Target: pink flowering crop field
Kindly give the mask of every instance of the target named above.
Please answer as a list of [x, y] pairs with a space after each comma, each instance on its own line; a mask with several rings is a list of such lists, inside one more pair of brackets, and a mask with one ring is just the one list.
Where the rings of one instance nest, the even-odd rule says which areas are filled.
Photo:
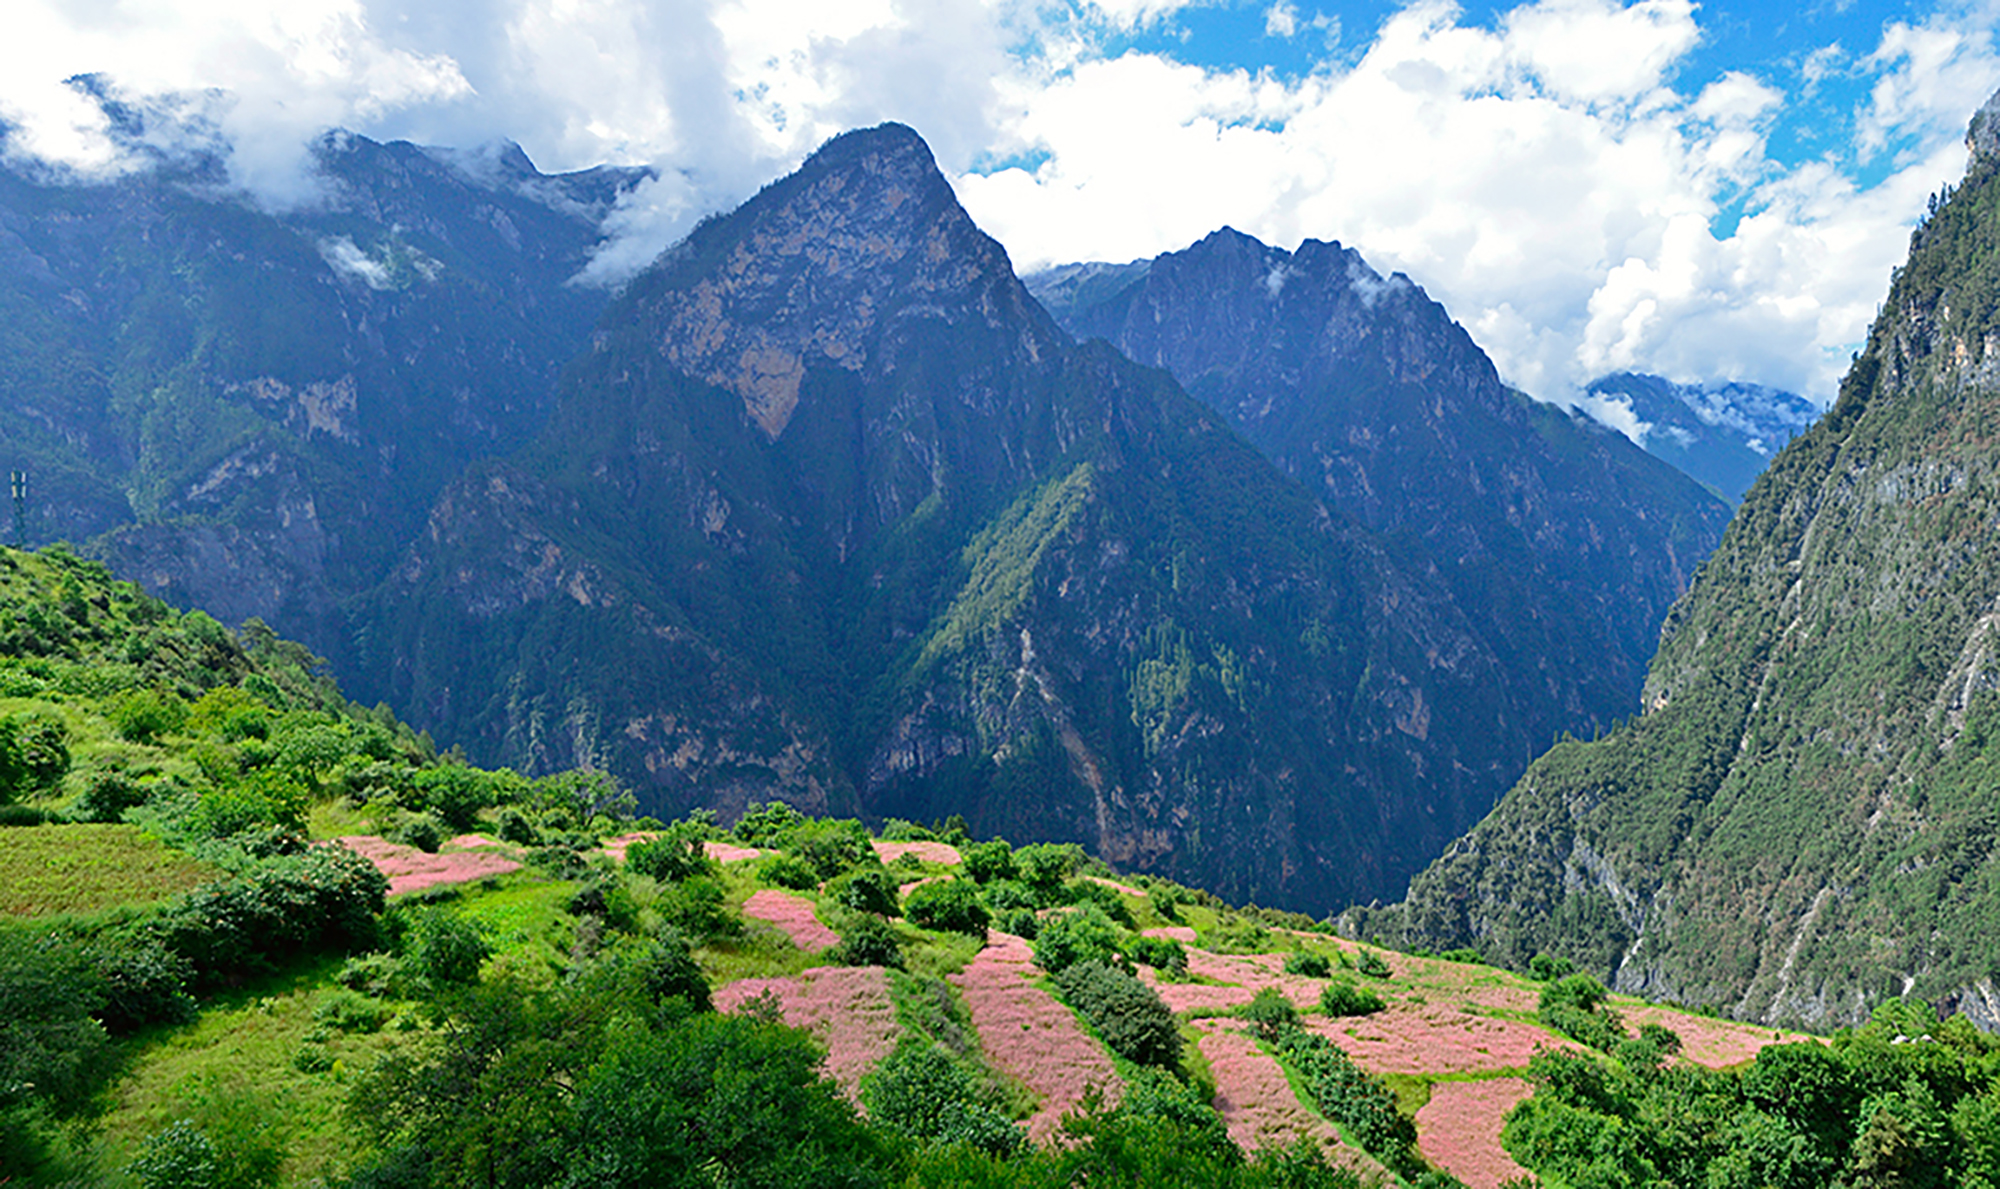
[[1048, 1139], [1064, 1115], [1081, 1105], [1090, 1086], [1102, 1091], [1107, 1103], [1116, 1103], [1124, 1088], [1106, 1051], [1084, 1031], [1071, 1011], [1031, 981], [1040, 975], [1026, 940], [993, 930], [984, 949], [961, 971], [948, 977], [961, 993], [989, 1064], [1018, 1079], [1040, 1097], [1040, 1106], [1028, 1121], [1029, 1136], [1038, 1142]]
[[1532, 1092], [1532, 1086], [1521, 1078], [1497, 1078], [1470, 1082], [1452, 1081], [1433, 1084], [1429, 1101], [1416, 1115], [1420, 1151], [1430, 1161], [1461, 1180], [1471, 1189], [1495, 1189], [1507, 1180], [1525, 1176], [1526, 1172], [1508, 1156], [1498, 1139], [1506, 1113]]
[[1749, 1062], [1767, 1045], [1817, 1039], [1802, 1033], [1781, 1031], [1749, 1024], [1700, 1016], [1652, 1005], [1634, 1006], [1614, 1003], [1634, 1035], [1643, 1024], [1660, 1024], [1677, 1033], [1683, 1042], [1682, 1058], [1712, 1068], [1723, 1068]]
[[725, 842], [711, 840], [704, 843], [704, 850], [707, 857], [715, 862], [724, 863], [760, 858], [769, 852], [756, 848], [741, 846]]
[[742, 907], [745, 917], [766, 922], [784, 931], [796, 947], [808, 953], [820, 953], [838, 944], [839, 936], [818, 920], [813, 903], [801, 897], [770, 889], [761, 889], [752, 894]]
[[875, 840], [871, 845], [882, 862], [889, 863], [906, 854], [913, 854], [923, 861], [950, 866], [959, 866], [962, 862], [962, 856], [956, 848], [948, 844], [934, 841], [889, 841]]
[[389, 842], [377, 836], [347, 835], [333, 840], [367, 859], [389, 879], [389, 893], [395, 895], [438, 885], [466, 883], [519, 870], [522, 865], [513, 858], [485, 849], [450, 851], [428, 854], [416, 848]]
[[1382, 1074], [1439, 1075], [1492, 1072], [1525, 1068], [1537, 1047], [1578, 1049], [1574, 1042], [1559, 1038], [1540, 1026], [1513, 1019], [1498, 1019], [1468, 1013], [1453, 1005], [1416, 1004], [1399, 999], [1383, 1011], [1371, 1015], [1341, 1018], [1309, 1017], [1308, 1027], [1343, 1048], [1365, 1071]]
[[1301, 1103], [1277, 1061], [1262, 1049], [1236, 1023], [1206, 1019], [1198, 1025], [1202, 1034], [1198, 1045], [1217, 1087], [1213, 1104], [1224, 1120], [1231, 1139], [1247, 1150], [1288, 1147], [1305, 1137], [1321, 1143], [1338, 1143], [1335, 1128]]
[[885, 970], [879, 967], [824, 967], [809, 970], [794, 978], [754, 978], [738, 980], [718, 988], [712, 997], [717, 1010], [734, 1013], [755, 997], [768, 993], [776, 995], [786, 1024], [810, 1030], [828, 1049], [824, 1069], [852, 1101], [859, 1102], [859, 1081], [895, 1049], [900, 1032]]

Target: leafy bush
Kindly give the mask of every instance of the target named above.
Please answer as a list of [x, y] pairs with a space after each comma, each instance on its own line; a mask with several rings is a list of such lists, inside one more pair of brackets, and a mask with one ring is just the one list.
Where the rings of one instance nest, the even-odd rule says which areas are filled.
[[1359, 1069], [1345, 1053], [1324, 1038], [1297, 1027], [1284, 1029], [1275, 1040], [1280, 1053], [1305, 1084], [1312, 1103], [1320, 1112], [1340, 1124], [1348, 1138], [1412, 1181], [1426, 1175], [1429, 1171], [1415, 1151], [1416, 1131], [1414, 1123], [1397, 1111], [1394, 1097], [1382, 1080]]
[[1179, 908], [1185, 900], [1180, 889], [1171, 885], [1157, 885], [1148, 890], [1148, 900], [1154, 912], [1162, 919], [1169, 921], [1179, 921]]
[[140, 1155], [126, 1170], [145, 1189], [218, 1189], [222, 1169], [213, 1145], [191, 1120], [181, 1119], [147, 1138]]
[[830, 882], [827, 891], [836, 903], [852, 911], [884, 917], [900, 916], [898, 883], [886, 869], [875, 867], [853, 871]]
[[998, 880], [1013, 880], [1018, 874], [1013, 849], [1005, 840], [996, 839], [967, 846], [961, 852], [964, 870], [974, 881], [985, 884]]
[[841, 933], [841, 943], [829, 954], [833, 961], [850, 966], [879, 966], [901, 969], [904, 963], [900, 940], [891, 925], [876, 916], [862, 915], [855, 918], [854, 923]]
[[267, 704], [238, 687], [218, 686], [204, 694], [189, 709], [185, 725], [191, 733], [216, 736], [228, 743], [250, 738], [263, 738], [267, 736], [273, 714]]
[[1331, 1016], [1341, 1017], [1371, 1014], [1383, 1010], [1386, 1005], [1382, 998], [1372, 989], [1358, 986], [1350, 979], [1344, 977], [1335, 980], [1323, 989], [1320, 1002], [1322, 1011]]
[[1133, 939], [1127, 947], [1126, 953], [1136, 963], [1152, 967], [1161, 972], [1185, 972], [1188, 960], [1186, 950], [1181, 943], [1170, 938], [1140, 936]]
[[1121, 893], [1102, 884], [1086, 880], [1080, 880], [1064, 889], [1068, 899], [1074, 904], [1093, 904], [1121, 927], [1128, 929], [1137, 929], [1137, 922]]
[[1038, 937], [1040, 926], [1040, 919], [1035, 911], [1029, 908], [1011, 908], [993, 918], [994, 926], [1004, 932], [1032, 941]]
[[709, 1011], [711, 1006], [710, 987], [685, 940], [677, 933], [669, 930], [664, 932], [642, 950], [638, 962], [643, 991], [655, 1005], [672, 998], [683, 1001], [695, 1011]]
[[823, 880], [830, 880], [854, 868], [880, 865], [869, 835], [860, 822], [850, 819], [808, 821], [793, 829], [788, 850], [813, 870]]
[[343, 989], [322, 993], [313, 1010], [314, 1023], [328, 1029], [344, 1032], [375, 1033], [395, 1014], [395, 1009], [378, 999], [353, 990]]
[[1029, 886], [1015, 879], [995, 881], [984, 885], [982, 891], [984, 901], [992, 912], [999, 913], [1020, 909], [1035, 910], [1042, 907], [1042, 901]]
[[1540, 998], [1538, 1014], [1550, 1027], [1593, 1048], [1610, 1053], [1626, 1038], [1621, 1018], [1607, 1006], [1608, 990], [1590, 974], [1574, 972], [1545, 987]]
[[1284, 1030], [1298, 1028], [1299, 1014], [1287, 996], [1276, 988], [1267, 986], [1259, 990], [1250, 1002], [1236, 1009], [1236, 1015], [1252, 1024], [1264, 1040], [1275, 1040]]
[[87, 779], [84, 790], [76, 802], [75, 813], [80, 817], [91, 822], [114, 823], [121, 821], [125, 811], [145, 803], [147, 796], [146, 788], [121, 769], [105, 769], [92, 773]]
[[926, 883], [913, 890], [903, 903], [903, 915], [911, 923], [923, 929], [979, 935], [984, 933], [989, 921], [989, 915], [973, 884], [966, 880], [951, 879]]
[[386, 901], [387, 879], [369, 861], [341, 846], [318, 846], [298, 856], [271, 860], [241, 876], [198, 888], [167, 910], [153, 927], [164, 945], [190, 962], [196, 984], [211, 984], [233, 976], [270, 968], [275, 959], [319, 950], [368, 945], [379, 937], [378, 916]]
[[728, 910], [724, 888], [715, 880], [705, 876], [693, 876], [675, 884], [664, 884], [654, 906], [664, 921], [685, 936], [697, 942], [739, 935], [742, 927], [740, 919]]
[[195, 829], [208, 837], [227, 838], [264, 826], [275, 826], [290, 831], [303, 830], [310, 799], [306, 790], [284, 773], [264, 768], [245, 775], [226, 785], [203, 792], [192, 816]]
[[107, 949], [92, 952], [104, 999], [96, 1016], [113, 1034], [128, 1033], [153, 1023], [184, 1023], [194, 1018], [196, 1005], [185, 989], [193, 973], [189, 961], [166, 947], [158, 936], [141, 932], [113, 940]]
[[1084, 906], [1043, 919], [1033, 949], [1035, 961], [1053, 976], [1080, 962], [1096, 962], [1108, 965], [1116, 964], [1121, 958], [1120, 933], [1114, 923], [1095, 905]]
[[814, 869], [802, 860], [790, 854], [780, 854], [767, 857], [757, 865], [757, 877], [762, 882], [776, 886], [795, 890], [808, 891], [818, 887], [819, 878]]
[[1547, 982], [1554, 982], [1577, 972], [1574, 962], [1567, 958], [1554, 956], [1546, 953], [1538, 953], [1529, 961], [1529, 972], [1535, 980]]
[[1392, 970], [1385, 960], [1375, 950], [1363, 949], [1356, 954], [1355, 965], [1358, 972], [1366, 977], [1384, 979], [1391, 977]]
[[744, 845], [755, 847], [782, 848], [787, 845], [793, 832], [809, 820], [789, 804], [782, 802], [752, 803], [745, 814], [737, 823], [732, 832], [736, 839]]
[[335, 981], [343, 987], [377, 997], [390, 994], [401, 971], [401, 962], [392, 953], [376, 952], [348, 958], [335, 976]]
[[430, 814], [416, 814], [410, 816], [388, 834], [389, 841], [412, 847], [426, 853], [437, 853], [447, 838], [443, 823]]
[[915, 1140], [936, 1144], [965, 1143], [995, 1155], [1008, 1156], [1022, 1149], [1026, 1133], [981, 1100], [974, 1079], [940, 1047], [907, 1040], [862, 1081], [862, 1098], [874, 1123]]
[[629, 932], [637, 926], [640, 907], [623, 881], [614, 876], [590, 880], [572, 896], [567, 908], [572, 915], [588, 915], [602, 918], [605, 925], [613, 929]]
[[162, 736], [179, 732], [187, 719], [187, 704], [170, 691], [156, 687], [129, 690], [117, 696], [109, 703], [107, 716], [121, 738], [135, 743], [150, 744]]
[[1172, 1068], [1179, 1064], [1181, 1040], [1175, 1018], [1156, 992], [1122, 968], [1091, 959], [1070, 964], [1055, 976], [1055, 983], [1067, 1003], [1086, 1017], [1109, 1048], [1136, 1063]]
[[30, 715], [23, 717], [0, 720], [0, 801], [54, 788], [68, 770], [71, 759], [67, 744], [67, 730], [59, 719], [43, 715]]
[[1024, 882], [1045, 896], [1053, 896], [1081, 863], [1083, 856], [1081, 848], [1074, 844], [1038, 844], [1021, 848], [1014, 853], [1014, 858]]
[[702, 826], [678, 821], [657, 838], [633, 843], [627, 850], [626, 862], [629, 869], [665, 883], [681, 881], [696, 877], [714, 877], [718, 872], [718, 865], [706, 855]]
[[435, 986], [464, 985], [478, 981], [481, 966], [492, 954], [492, 949], [479, 927], [471, 920], [443, 910], [432, 910], [418, 920], [406, 960], [409, 971]]
[[471, 830], [475, 825], [478, 812], [492, 804], [492, 790], [489, 774], [462, 764], [442, 764], [417, 772], [411, 779], [412, 792], [418, 807], [432, 814], [450, 830], [460, 833]]
[[1330, 961], [1323, 955], [1309, 950], [1299, 950], [1287, 955], [1283, 967], [1284, 973], [1311, 978], [1325, 978], [1330, 977], [1332, 970]]
[[542, 838], [541, 831], [529, 817], [517, 808], [511, 806], [501, 810], [497, 817], [496, 828], [500, 840], [518, 845], [531, 847], [540, 845]]

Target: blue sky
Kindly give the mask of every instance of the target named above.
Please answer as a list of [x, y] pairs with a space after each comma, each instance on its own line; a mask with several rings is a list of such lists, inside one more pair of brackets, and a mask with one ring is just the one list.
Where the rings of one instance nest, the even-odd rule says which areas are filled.
[[1871, 319], [1926, 196], [1962, 173], [1965, 120], [2000, 84], [1995, 1], [1781, 4], [1678, 0], [1540, 0], [1530, 3], [1117, 0], [290, 0], [11, 0], [9, 37], [0, 46], [0, 108], [9, 156], [90, 180], [145, 166], [66, 78], [93, 71], [125, 102], [152, 113], [152, 149], [222, 148], [245, 200], [279, 208], [327, 201], [306, 148], [328, 127], [463, 147], [515, 139], [546, 170], [645, 162], [661, 173], [612, 216], [586, 282], [617, 284], [709, 211], [736, 203], [841, 129], [896, 118], [923, 132], [971, 213], [1026, 268], [1078, 259], [1127, 259], [1182, 247], [1225, 223], [1290, 249], [1306, 238], [1338, 240], [1426, 287], [1528, 392], [1563, 402], [1597, 374], [1628, 367], [1686, 380], [1747, 380], [1787, 387], [1824, 403]]

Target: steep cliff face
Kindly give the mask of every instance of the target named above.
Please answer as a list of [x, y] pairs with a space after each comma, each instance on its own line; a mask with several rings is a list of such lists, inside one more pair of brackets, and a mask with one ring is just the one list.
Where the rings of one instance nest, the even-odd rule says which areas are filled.
[[1572, 953], [1629, 989], [1717, 1006], [1748, 1018], [1826, 1025], [1856, 1021], [1881, 997], [1912, 993], [1959, 1004], [1990, 1024], [2000, 961], [2000, 858], [1994, 848], [2000, 749], [2000, 456], [1993, 444], [2000, 413], [2000, 263], [1992, 236], [2000, 221], [2000, 156], [1974, 138], [1977, 155], [1962, 186], [1918, 232], [1867, 342], [1826, 418], [1787, 447], [1750, 491], [1716, 554], [1672, 614], [1645, 690], [1645, 716], [1601, 742], [1560, 746], [1536, 763], [1495, 812], [1418, 879], [1401, 909], [1353, 923], [1447, 944], [1475, 941], [1516, 962], [1541, 948]]
[[1486, 647], [1436, 579], [1288, 480], [1163, 373], [1135, 365], [1101, 344], [1076, 347], [1020, 285], [1000, 247], [970, 223], [915, 133], [894, 125], [843, 136], [737, 211], [706, 223], [628, 288], [570, 374], [559, 411], [533, 446], [458, 483], [432, 509], [427, 529], [369, 607], [369, 667], [415, 718], [492, 760], [534, 766], [587, 760], [613, 767], [658, 811], [780, 797], [814, 807], [923, 818], [962, 812], [979, 832], [1084, 842], [1101, 853], [1243, 896], [1312, 910], [1393, 891], [1525, 764], [1530, 739]]
[[260, 615], [326, 651], [338, 651], [343, 633], [337, 601], [379, 581], [441, 487], [477, 456], [517, 448], [542, 423], [560, 366], [582, 346], [605, 295], [565, 284], [584, 263], [603, 211], [636, 173], [609, 170], [562, 177], [541, 176], [516, 149], [482, 158], [335, 135], [317, 151], [324, 202], [286, 215], [263, 214], [226, 194], [202, 163], [170, 163], [105, 184], [71, 184], [0, 170], [0, 307], [7, 365], [0, 373], [0, 464], [30, 472], [29, 540], [75, 539], [160, 594], [231, 618]]
[[1437, 303], [1401, 274], [1383, 278], [1351, 249], [1309, 239], [1293, 254], [1225, 228], [1187, 249], [1132, 266], [1069, 266], [1030, 278], [1030, 285], [1073, 334], [1103, 337], [1136, 360], [1168, 369], [1196, 396], [1221, 412], [1279, 467], [1385, 538], [1409, 564], [1433, 567], [1502, 664], [1509, 696], [1539, 743], [1564, 730], [1590, 731], [1631, 712], [1664, 613], [1722, 532], [1728, 507], [1688, 478], [1593, 423], [1527, 399], [1503, 385], [1490, 361]]

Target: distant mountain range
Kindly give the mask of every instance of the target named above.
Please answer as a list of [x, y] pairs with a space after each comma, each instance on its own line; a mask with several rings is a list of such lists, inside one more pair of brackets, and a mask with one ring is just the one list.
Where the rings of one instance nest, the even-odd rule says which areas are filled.
[[1697, 384], [1677, 383], [1655, 376], [1621, 371], [1601, 378], [1586, 386], [1582, 408], [1600, 421], [1631, 436], [1650, 453], [1669, 462], [1736, 505], [1782, 446], [1817, 421], [1821, 411], [1799, 395], [1761, 385], [1737, 382]]
[[349, 687], [486, 761], [539, 772], [580, 763], [611, 768], [660, 814], [779, 798], [813, 809], [929, 819], [954, 814], [1018, 842], [1078, 839], [1112, 860], [1193, 880], [1239, 899], [1319, 911], [1401, 893], [1407, 877], [1483, 813], [1551, 736], [1598, 729], [1632, 710], [1658, 618], [1720, 533], [1727, 507], [1614, 433], [1506, 390], [1465, 333], [1404, 278], [1382, 278], [1337, 244], [1286, 255], [1227, 231], [1116, 286], [1115, 269], [1078, 272], [1063, 319], [1161, 317], [1170, 332], [1081, 346], [1019, 282], [1001, 248], [971, 224], [914, 132], [893, 125], [840, 138], [739, 210], [710, 220], [616, 297], [572, 284], [631, 171], [544, 176], [516, 152], [475, 156], [332, 136], [320, 148], [327, 204], [284, 216], [244, 209], [195, 164], [86, 187], [11, 174], [0, 179], [0, 302], [13, 311], [0, 462], [31, 472], [33, 537], [80, 537], [124, 574], [229, 621], [259, 615], [329, 656]]

